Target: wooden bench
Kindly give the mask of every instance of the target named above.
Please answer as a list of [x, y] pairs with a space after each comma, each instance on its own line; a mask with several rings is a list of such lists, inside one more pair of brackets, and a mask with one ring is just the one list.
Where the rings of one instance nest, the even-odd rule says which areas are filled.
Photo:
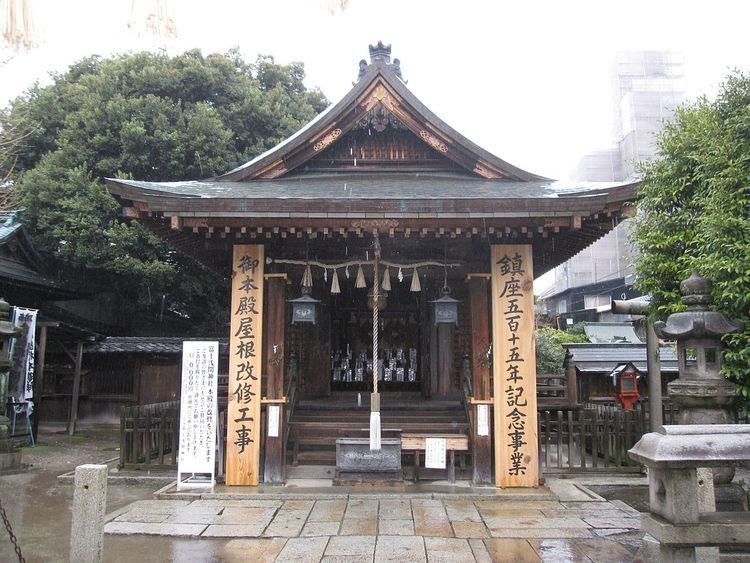
[[420, 452], [425, 451], [427, 438], [442, 438], [446, 440], [446, 451], [448, 455], [447, 464], [448, 478], [451, 483], [455, 483], [455, 451], [464, 452], [469, 451], [469, 440], [467, 435], [463, 434], [401, 433], [401, 446], [402, 452], [413, 452], [415, 457], [414, 470], [414, 479], [416, 483], [419, 479]]

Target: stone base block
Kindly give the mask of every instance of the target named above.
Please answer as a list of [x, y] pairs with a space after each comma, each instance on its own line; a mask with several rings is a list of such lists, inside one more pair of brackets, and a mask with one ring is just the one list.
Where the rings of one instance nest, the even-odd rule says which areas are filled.
[[673, 524], [654, 514], [643, 514], [641, 518], [641, 531], [651, 535], [663, 545], [675, 547], [702, 546], [750, 546], [750, 513], [717, 512], [708, 514], [702, 514], [698, 523], [686, 524]]
[[16, 452], [10, 452], [0, 453], [0, 471], [8, 471], [17, 470], [21, 468], [21, 452], [20, 451]]

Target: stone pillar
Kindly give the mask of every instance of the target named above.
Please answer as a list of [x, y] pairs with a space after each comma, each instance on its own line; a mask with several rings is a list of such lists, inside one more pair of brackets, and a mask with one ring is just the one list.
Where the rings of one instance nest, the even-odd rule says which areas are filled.
[[77, 467], [75, 473], [74, 492], [70, 547], [70, 561], [78, 563], [95, 563], [102, 560], [103, 550], [103, 533], [106, 504], [107, 482], [107, 466], [103, 465], [86, 464]]

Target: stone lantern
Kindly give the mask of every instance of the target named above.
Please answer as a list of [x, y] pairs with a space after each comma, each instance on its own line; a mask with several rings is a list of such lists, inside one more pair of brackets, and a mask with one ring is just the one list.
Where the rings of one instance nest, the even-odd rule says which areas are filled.
[[669, 316], [666, 322], [654, 322], [654, 330], [660, 338], [677, 341], [679, 378], [668, 384], [668, 394], [679, 407], [679, 424], [725, 424], [730, 422], [729, 408], [737, 397], [737, 388], [719, 373], [722, 366], [723, 335], [741, 331], [742, 326], [727, 319], [723, 314], [708, 310], [712, 302], [710, 281], [701, 277], [695, 269], [690, 278], [681, 282], [680, 289], [686, 310]]
[[[11, 360], [9, 352], [11, 340], [19, 334], [20, 328], [14, 326], [10, 319], [10, 306], [4, 299], [0, 298], [0, 408], [6, 406], [9, 380], [9, 372], [11, 365]], [[7, 469], [15, 469], [20, 467], [20, 452], [15, 450], [10, 439], [9, 432], [10, 420], [5, 416], [0, 414], [0, 470]]]

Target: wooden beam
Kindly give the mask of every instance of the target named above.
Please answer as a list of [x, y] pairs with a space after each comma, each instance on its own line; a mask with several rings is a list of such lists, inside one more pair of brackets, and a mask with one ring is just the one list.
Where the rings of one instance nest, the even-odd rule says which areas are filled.
[[[38, 427], [41, 410], [42, 397], [44, 384], [44, 370], [46, 354], [47, 338], [47, 330], [51, 323], [38, 322], [39, 336], [37, 348], [37, 356], [34, 369], [35, 373], [34, 377], [33, 402], [34, 400], [33, 426], [34, 439], [38, 441]], [[59, 326], [59, 322], [54, 324]]]
[[78, 412], [78, 407], [81, 383], [82, 360], [83, 354], [83, 342], [78, 342], [75, 359], [74, 376], [71, 405], [68, 424], [68, 433], [70, 436], [74, 436]]
[[[283, 277], [267, 277], [266, 334], [264, 340], [264, 363], [266, 367], [267, 381], [267, 398], [271, 401], [281, 401], [284, 391], [284, 372], [286, 357], [284, 345], [285, 340], [286, 308], [285, 295], [287, 279], [285, 274]], [[264, 483], [283, 483], [285, 475], [284, 440], [285, 431], [283, 426], [285, 405], [279, 403], [279, 423], [275, 437], [269, 436], [268, 431], [265, 440], [264, 463]]]

